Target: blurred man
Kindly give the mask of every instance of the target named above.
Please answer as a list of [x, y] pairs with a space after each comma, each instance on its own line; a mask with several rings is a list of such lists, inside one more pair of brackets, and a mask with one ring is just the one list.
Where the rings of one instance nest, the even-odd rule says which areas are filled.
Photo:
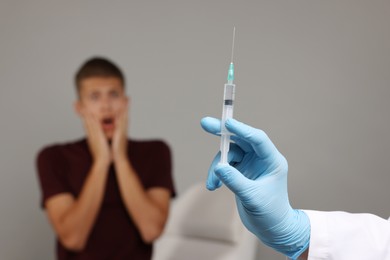
[[151, 259], [152, 251], [152, 243], [162, 232], [167, 219], [170, 199], [175, 194], [171, 171], [171, 157], [169, 148], [163, 141], [136, 141], [127, 139], [129, 97], [125, 95], [125, 79], [119, 68], [111, 62], [102, 58], [92, 58], [82, 65], [76, 75], [75, 80], [78, 97], [74, 105], [77, 113], [84, 123], [86, 138], [68, 143], [52, 145], [43, 149], [38, 155], [37, 164], [42, 193], [42, 204], [57, 236], [57, 259], [127, 259], [142, 260]]

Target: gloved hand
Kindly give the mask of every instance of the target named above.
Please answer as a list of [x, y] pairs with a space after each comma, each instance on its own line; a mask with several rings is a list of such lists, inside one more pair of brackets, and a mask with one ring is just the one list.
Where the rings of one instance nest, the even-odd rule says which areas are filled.
[[[228, 119], [225, 126], [232, 134], [231, 139], [235, 142], [230, 145], [228, 157], [230, 165], [219, 164], [220, 154], [215, 157], [211, 165], [206, 185], [209, 190], [214, 190], [222, 185], [221, 180], [236, 196], [236, 202], [240, 217], [245, 226], [264, 243], [269, 246], [293, 259], [299, 257], [308, 247], [310, 239], [310, 220], [303, 211], [294, 209], [290, 206], [287, 189], [287, 181], [288, 165], [286, 159], [276, 148], [272, 142], [264, 132], [232, 119]], [[219, 119], [207, 117], [201, 120], [201, 125], [207, 132], [218, 135], [221, 128]]]

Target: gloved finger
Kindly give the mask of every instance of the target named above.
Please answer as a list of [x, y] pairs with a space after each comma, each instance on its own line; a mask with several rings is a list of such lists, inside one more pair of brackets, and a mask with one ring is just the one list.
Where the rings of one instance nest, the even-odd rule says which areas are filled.
[[235, 163], [240, 163], [242, 160], [245, 154], [245, 153], [241, 147], [235, 143], [231, 143], [230, 146], [230, 148], [228, 154], [228, 161], [230, 165], [234, 166]]
[[[203, 117], [201, 121], [201, 125], [204, 130], [215, 135], [220, 135], [221, 127], [221, 120], [215, 118], [209, 117]], [[231, 135], [231, 139], [235, 142], [246, 152], [250, 151], [252, 149], [251, 145], [241, 138], [233, 135]]]
[[250, 186], [252, 181], [246, 178], [243, 174], [233, 167], [229, 165], [225, 164], [217, 164], [215, 168], [214, 169], [216, 176], [234, 193], [235, 193], [240, 199], [243, 194], [245, 190], [247, 190], [249, 186]]
[[[214, 170], [215, 166], [220, 162], [220, 153], [218, 153], [214, 158], [214, 159], [208, 171], [208, 176], [206, 182], [206, 188], [210, 190], [214, 190], [220, 187], [221, 187], [222, 183], [216, 175], [215, 176]], [[228, 162], [234, 165], [236, 163], [237, 163], [241, 162], [244, 155], [244, 153], [240, 147], [235, 144], [231, 143], [233, 144], [230, 144], [230, 147], [228, 155]]]
[[263, 159], [268, 157], [273, 156], [278, 153], [278, 151], [275, 146], [264, 131], [257, 129], [238, 121], [234, 119], [228, 119], [225, 125], [228, 130], [246, 141], [251, 144], [259, 158]]
[[205, 117], [201, 119], [201, 125], [202, 127], [205, 131], [215, 135], [220, 135], [221, 129], [221, 121], [218, 119], [210, 117]]
[[244, 152], [248, 152], [253, 151], [253, 149], [251, 145], [243, 139], [235, 135], [231, 135], [231, 140], [235, 142], [234, 143], [238, 145]]
[[219, 163], [220, 159], [220, 151], [214, 158], [208, 171], [208, 176], [206, 182], [206, 187], [208, 190], [212, 191], [222, 186], [222, 183], [216, 175], [215, 176], [214, 170], [215, 166]]

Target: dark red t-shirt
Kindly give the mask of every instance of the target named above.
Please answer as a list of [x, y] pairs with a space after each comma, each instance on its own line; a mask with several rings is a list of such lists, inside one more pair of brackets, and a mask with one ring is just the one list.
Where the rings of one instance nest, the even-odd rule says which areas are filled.
[[[72, 252], [63, 247], [57, 238], [57, 255], [59, 260], [96, 260], [100, 259], [115, 260], [151, 260], [152, 245], [144, 243], [136, 227], [128, 213], [121, 198], [114, 168], [111, 164], [107, 181], [102, 205], [88, 239], [85, 249], [81, 252]], [[82, 189], [83, 185], [91, 167], [92, 159], [88, 146], [87, 141], [85, 139], [75, 142], [46, 147], [38, 154], [37, 165], [42, 194], [42, 207], [47, 199], [54, 195], [62, 193], [71, 193], [76, 199]], [[171, 191], [173, 197], [175, 193], [172, 177], [171, 156], [169, 147], [163, 141], [140, 141], [128, 140], [128, 156], [145, 189], [156, 187], [164, 187]]]

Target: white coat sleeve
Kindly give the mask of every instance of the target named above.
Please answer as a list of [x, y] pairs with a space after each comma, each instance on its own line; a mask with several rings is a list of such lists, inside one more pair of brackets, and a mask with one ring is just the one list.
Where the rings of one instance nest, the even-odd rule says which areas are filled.
[[343, 212], [327, 212], [304, 210], [309, 217], [311, 225], [311, 233], [308, 260], [348, 260], [352, 259], [367, 260], [379, 259], [382, 260], [390, 260], [390, 221], [371, 214], [355, 214]]

